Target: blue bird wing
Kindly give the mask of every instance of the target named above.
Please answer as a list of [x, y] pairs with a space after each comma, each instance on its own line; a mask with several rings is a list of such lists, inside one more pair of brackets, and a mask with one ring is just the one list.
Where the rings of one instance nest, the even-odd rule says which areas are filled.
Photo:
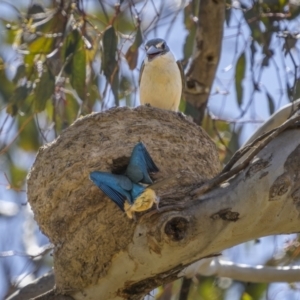
[[133, 187], [131, 193], [131, 195], [133, 199], [133, 204], [135, 200], [144, 192], [146, 188], [143, 186], [139, 184], [133, 183]]
[[131, 204], [133, 200], [130, 192], [132, 189], [132, 183], [129, 178], [125, 176], [112, 174], [105, 172], [95, 171], [90, 173], [90, 178], [96, 186], [100, 189], [113, 201], [119, 206], [122, 211], [124, 211], [124, 204], [127, 199]]
[[126, 170], [125, 176], [126, 174], [130, 180], [131, 180], [136, 183], [141, 182], [143, 182], [144, 175], [143, 170], [144, 168], [138, 164], [137, 164], [132, 161], [131, 161], [128, 166]]
[[105, 184], [100, 183], [100, 184], [96, 185], [103, 191], [103, 193], [107, 196], [114, 202], [118, 205], [120, 209], [124, 212], [124, 204], [126, 200], [126, 197], [122, 194], [118, 192], [112, 188], [108, 186]]
[[151, 173], [158, 172], [159, 170], [157, 166], [155, 164], [146, 148], [142, 142], [139, 142], [134, 148], [132, 152], [129, 164], [126, 171], [126, 175], [134, 182], [136, 183], [140, 182], [148, 184], [149, 184], [153, 183], [149, 175], [149, 171]]
[[123, 175], [114, 175], [117, 176], [117, 181], [119, 186], [126, 191], [128, 191], [132, 190], [133, 186], [133, 184], [131, 180], [127, 177]]
[[156, 166], [149, 153], [147, 149], [143, 143], [141, 142], [139, 142], [136, 146], [139, 150], [140, 153], [142, 153], [142, 157], [143, 156], [146, 163], [146, 165], [148, 172], [153, 173], [158, 172], [159, 170], [157, 166]]

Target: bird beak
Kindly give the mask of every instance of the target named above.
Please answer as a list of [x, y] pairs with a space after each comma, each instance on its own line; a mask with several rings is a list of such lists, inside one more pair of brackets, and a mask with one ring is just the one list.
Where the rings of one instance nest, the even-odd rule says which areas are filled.
[[153, 55], [161, 53], [163, 51], [160, 49], [155, 48], [157, 47], [152, 46], [147, 50], [146, 54], [147, 52], [147, 55]]
[[146, 52], [148, 59], [152, 59], [154, 58], [163, 52], [163, 50], [162, 49], [158, 49], [154, 46], [151, 46]]

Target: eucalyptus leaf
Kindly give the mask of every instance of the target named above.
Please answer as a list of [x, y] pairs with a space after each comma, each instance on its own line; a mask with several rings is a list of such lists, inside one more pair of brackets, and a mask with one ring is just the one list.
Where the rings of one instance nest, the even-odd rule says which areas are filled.
[[30, 90], [26, 85], [24, 85], [16, 88], [9, 100], [9, 103], [7, 107], [7, 113], [13, 116], [15, 116], [22, 105], [29, 94]]
[[115, 30], [113, 26], [109, 26], [105, 31], [103, 35], [102, 42], [103, 47], [101, 60], [102, 66], [102, 70], [107, 80], [111, 85], [112, 90], [115, 100], [115, 105], [119, 105], [118, 93], [119, 83], [119, 70], [117, 57], [117, 53], [118, 39]]
[[236, 64], [235, 75], [235, 84], [236, 90], [237, 100], [239, 107], [241, 106], [243, 98], [243, 89], [242, 82], [245, 77], [246, 65], [246, 63], [245, 52], [243, 52], [238, 59]]
[[275, 109], [274, 100], [271, 95], [270, 93], [266, 92], [267, 99], [268, 101], [269, 113], [270, 115], [274, 113]]
[[44, 110], [46, 105], [47, 100], [54, 94], [55, 84], [55, 79], [50, 71], [46, 66], [43, 71], [41, 78], [39, 80], [35, 89], [35, 98], [34, 102], [35, 110], [36, 112], [40, 112]]
[[20, 148], [25, 151], [31, 151], [36, 152], [39, 148], [41, 145], [39, 138], [39, 130], [35, 121], [31, 116], [25, 115], [27, 116], [18, 116], [18, 120], [17, 124], [19, 129], [22, 128], [20, 131], [18, 138], [18, 142], [17, 143]]
[[143, 39], [140, 26], [138, 28], [136, 34], [135, 39], [133, 43], [129, 48], [125, 55], [125, 57], [131, 70], [135, 69], [137, 67], [138, 55], [139, 52], [138, 49], [142, 43], [143, 41]]

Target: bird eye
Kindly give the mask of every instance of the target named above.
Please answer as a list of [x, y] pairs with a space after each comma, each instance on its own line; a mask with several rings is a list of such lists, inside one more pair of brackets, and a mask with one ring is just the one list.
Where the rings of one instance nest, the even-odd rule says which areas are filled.
[[165, 44], [166, 43], [162, 42], [158, 44], [157, 43], [156, 48], [165, 49]]

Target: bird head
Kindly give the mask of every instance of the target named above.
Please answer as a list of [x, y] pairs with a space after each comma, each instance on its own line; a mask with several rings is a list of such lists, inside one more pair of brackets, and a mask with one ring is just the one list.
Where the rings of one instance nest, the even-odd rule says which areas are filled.
[[146, 53], [148, 60], [149, 61], [150, 61], [156, 58], [169, 52], [170, 50], [165, 40], [158, 38], [154, 39], [152, 39], [147, 42], [145, 46]]

